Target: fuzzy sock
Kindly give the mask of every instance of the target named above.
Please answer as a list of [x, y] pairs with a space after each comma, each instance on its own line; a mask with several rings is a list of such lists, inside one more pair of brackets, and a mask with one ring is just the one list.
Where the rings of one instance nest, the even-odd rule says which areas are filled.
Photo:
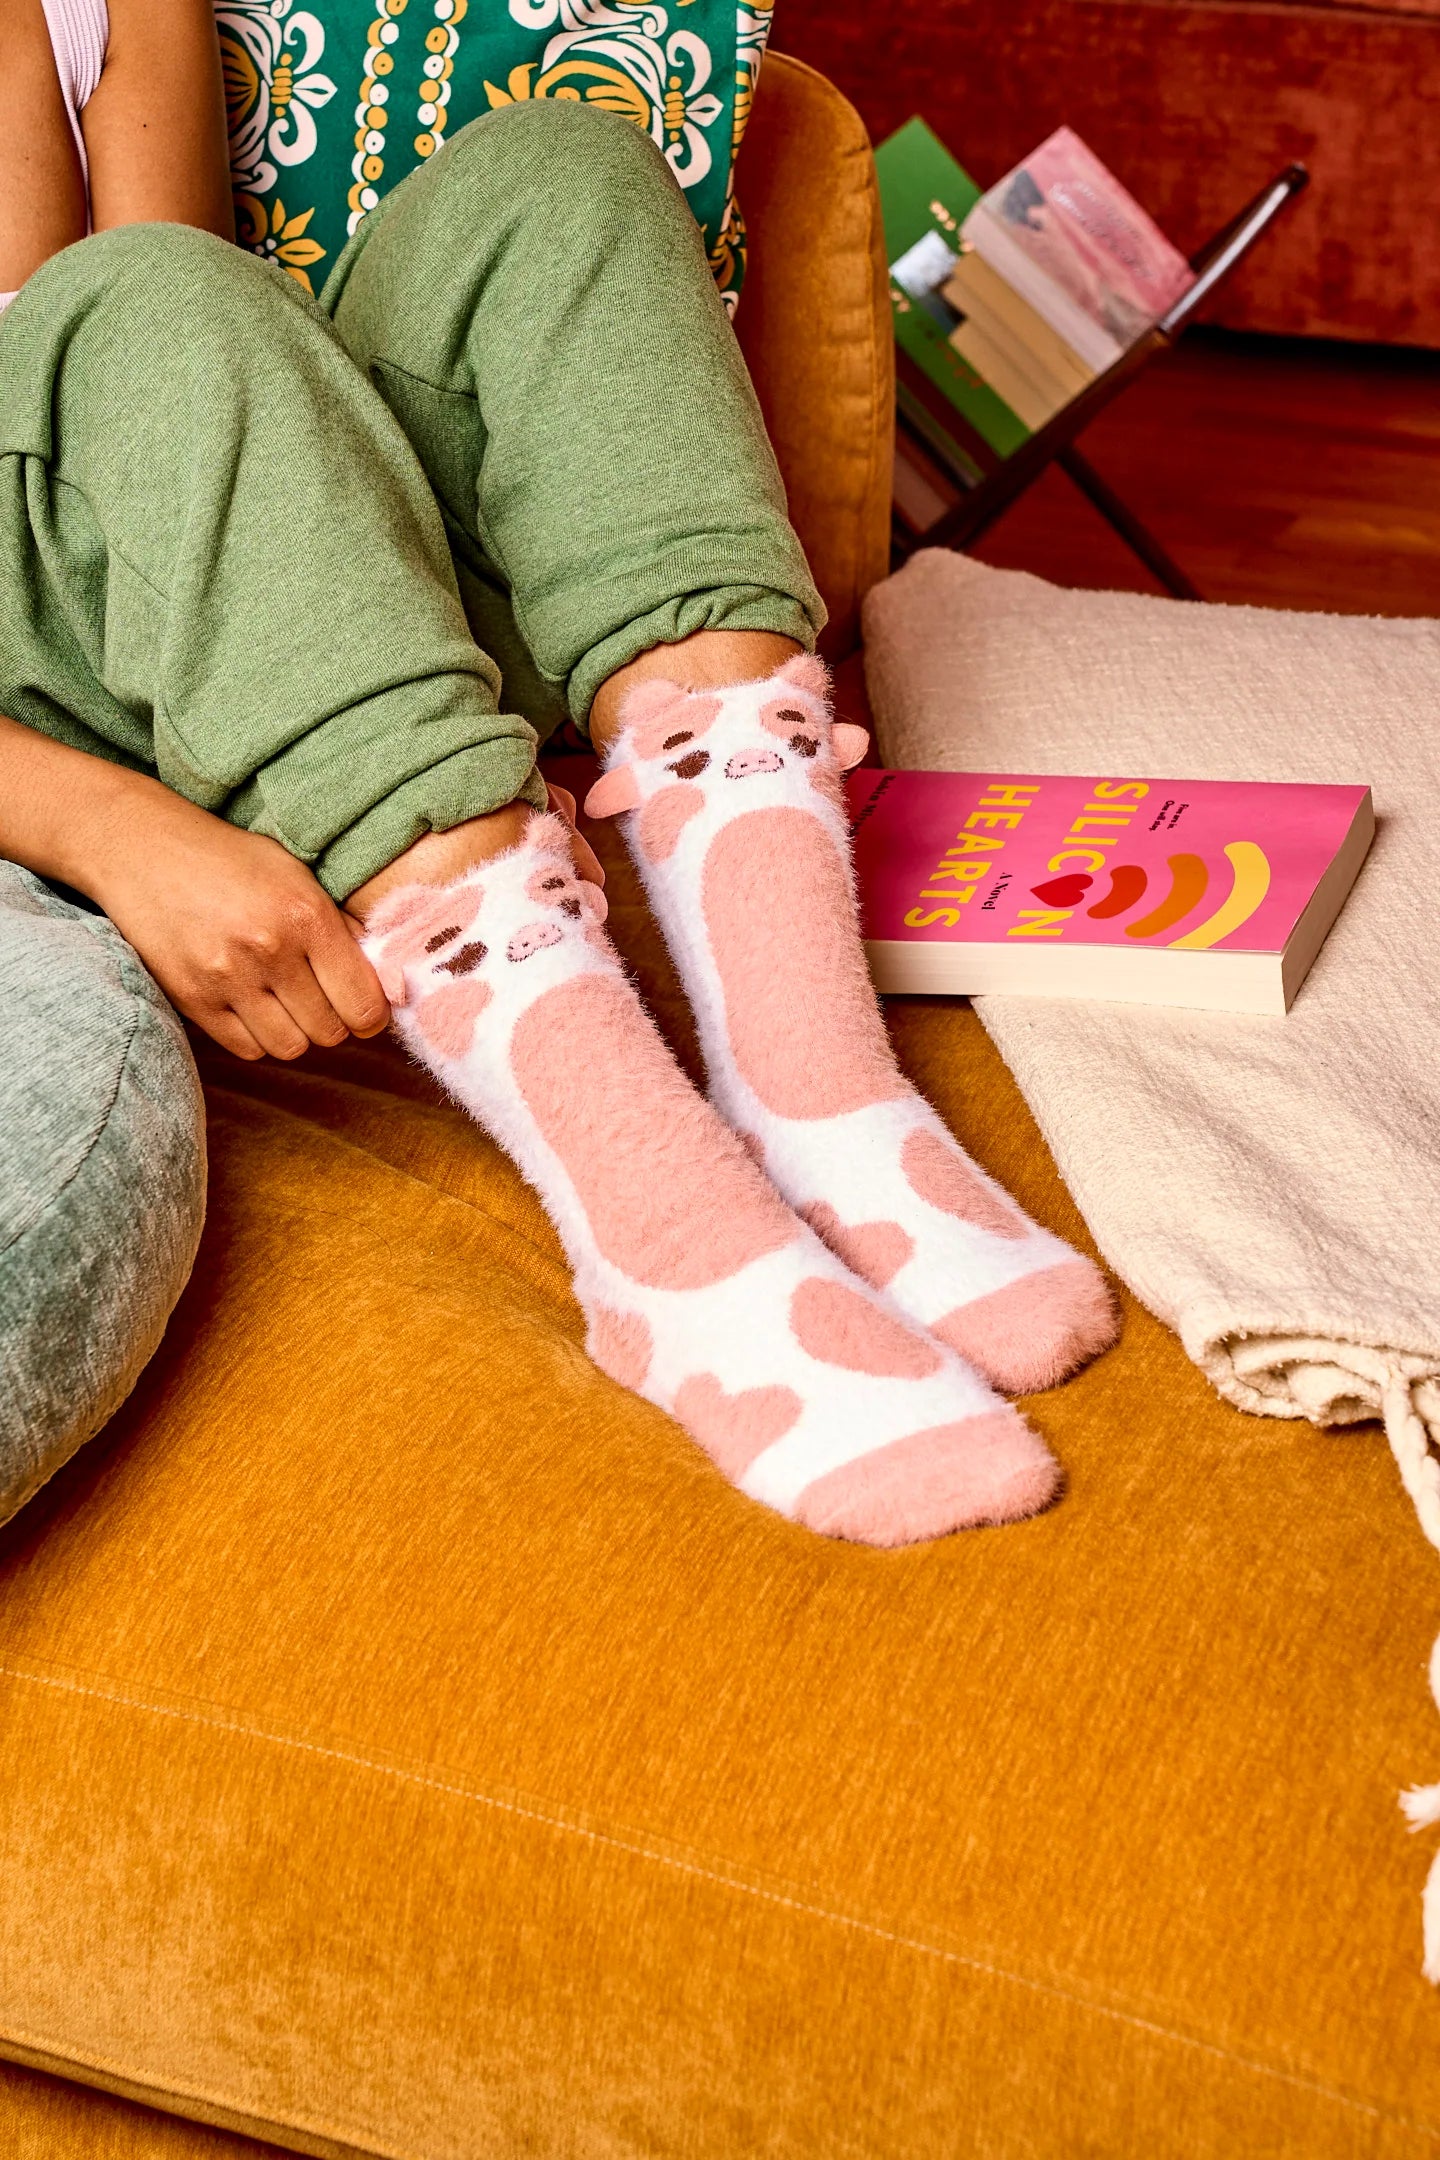
[[858, 928], [841, 773], [865, 754], [865, 730], [830, 718], [824, 664], [801, 656], [766, 680], [689, 694], [668, 681], [643, 682], [621, 706], [622, 731], [585, 806], [590, 816], [624, 815], [626, 836], [696, 1015], [713, 1101], [749, 1145], [779, 1191], [851, 1268], [1000, 1387], [1018, 1393], [1051, 1385], [1113, 1340], [1117, 1324], [1108, 1285], [1093, 1264], [1028, 1219], [969, 1157], [898, 1069], [868, 974]]
[[376, 911], [364, 944], [386, 987], [403, 1042], [512, 1155], [544, 1200], [572, 1263], [591, 1358], [608, 1375], [670, 1412], [744, 1492], [819, 1531], [884, 1546], [1033, 1514], [1056, 1494], [1059, 1468], [1029, 1427], [958, 1356], [907, 1324], [855, 1278], [784, 1204], [734, 1134], [686, 1080], [628, 982], [603, 928], [604, 896], [575, 875], [565, 826], [554, 816], [532, 821], [523, 844], [448, 887], [406, 887]]

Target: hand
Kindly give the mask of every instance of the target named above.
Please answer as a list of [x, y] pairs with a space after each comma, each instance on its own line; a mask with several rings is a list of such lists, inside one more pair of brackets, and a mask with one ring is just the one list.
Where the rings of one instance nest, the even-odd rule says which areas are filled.
[[147, 781], [121, 843], [113, 843], [86, 881], [86, 888], [136, 950], [171, 1002], [222, 1046], [243, 1059], [297, 1058], [312, 1044], [335, 1047], [349, 1035], [374, 1036], [391, 1017], [377, 975], [356, 944], [357, 931], [307, 868], [271, 839], [244, 832]]

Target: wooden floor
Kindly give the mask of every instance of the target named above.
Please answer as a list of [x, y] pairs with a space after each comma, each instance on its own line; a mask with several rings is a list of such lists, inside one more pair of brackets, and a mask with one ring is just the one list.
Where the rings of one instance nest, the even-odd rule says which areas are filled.
[[[1440, 616], [1440, 353], [1249, 337], [1201, 329], [1151, 366], [1081, 438], [1085, 454], [1151, 529], [1209, 600], [1362, 613]], [[1062, 473], [1052, 469], [972, 550], [980, 559], [1070, 585], [1156, 591], [1159, 587]]]

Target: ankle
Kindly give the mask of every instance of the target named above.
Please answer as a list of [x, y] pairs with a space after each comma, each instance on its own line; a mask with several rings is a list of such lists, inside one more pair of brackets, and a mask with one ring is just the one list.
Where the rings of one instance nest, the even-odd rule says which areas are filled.
[[654, 647], [612, 674], [597, 692], [590, 713], [590, 732], [597, 751], [607, 751], [620, 731], [620, 708], [628, 692], [646, 680], [667, 679], [685, 690], [717, 688], [767, 677], [803, 650], [792, 638], [766, 631], [735, 630], [704, 630], [676, 643]]

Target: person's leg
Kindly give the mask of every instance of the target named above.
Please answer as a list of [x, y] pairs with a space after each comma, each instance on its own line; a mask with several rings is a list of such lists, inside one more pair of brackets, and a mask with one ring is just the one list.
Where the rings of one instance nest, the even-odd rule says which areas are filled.
[[1033, 1513], [1054, 1497], [1059, 1473], [1040, 1441], [955, 1354], [908, 1324], [854, 1278], [785, 1205], [737, 1139], [686, 1080], [639, 1003], [602, 928], [604, 895], [576, 878], [559, 820], [535, 819], [520, 846], [453, 885], [398, 891], [374, 914], [367, 947], [394, 997], [400, 1031], [410, 1048], [509, 1150], [544, 1198], [571, 1260], [592, 1358], [614, 1378], [672, 1413], [728, 1476], [753, 1497], [820, 1531], [887, 1546]]
[[190, 1271], [205, 1210], [204, 1118], [198, 1079], [180, 1022], [112, 924], [65, 901], [26, 871], [0, 860], [0, 1322], [0, 1522], [8, 1518], [118, 1408], [151, 1355]]
[[696, 225], [659, 152], [629, 121], [580, 103], [534, 100], [472, 122], [434, 161], [405, 180], [363, 223], [321, 296], [347, 348], [380, 390], [413, 442], [441, 504], [472, 627], [505, 668], [507, 697], [546, 729], [568, 710], [583, 728], [601, 686], [660, 646], [672, 672], [693, 683], [750, 678], [813, 643], [824, 613], [785, 512], [784, 491], [739, 349], [709, 274]]
[[619, 705], [606, 774], [590, 793], [591, 814], [625, 814], [626, 836], [695, 1011], [713, 1102], [750, 1143], [777, 1188], [852, 1269], [1007, 1391], [1022, 1392], [1051, 1385], [1114, 1339], [1114, 1306], [1099, 1270], [1030, 1220], [974, 1164], [898, 1069], [867, 970], [857, 917], [841, 773], [864, 749], [864, 731], [830, 721], [824, 667], [808, 655], [751, 684], [694, 693], [652, 674]]
[[[437, 490], [467, 595], [482, 593], [488, 621], [510, 593], [519, 639], [604, 750], [615, 745], [627, 699], [666, 679], [690, 692], [734, 691], [741, 734], [787, 694], [758, 685], [811, 642], [820, 618], [750, 386], [687, 213], [653, 147], [624, 122], [588, 108], [535, 103], [472, 124], [428, 169], [409, 178], [362, 227], [322, 296], [349, 348], [402, 420]], [[863, 965], [841, 819], [744, 823], [724, 848], [709, 849], [712, 825], [757, 802], [754, 789], [723, 807], [711, 772], [711, 816], [665, 832], [666, 869], [641, 845], [646, 882], [699, 1017], [715, 1101], [764, 1147], [769, 1173], [856, 1267], [1009, 1387], [1046, 1385], [1101, 1346], [1114, 1330], [1108, 1293], [1093, 1269], [1001, 1202], [897, 1070]], [[780, 1115], [739, 1078], [730, 1038], [739, 1025], [789, 1044], [814, 1083]], [[721, 985], [701, 956], [700, 860], [728, 912], [742, 975]], [[647, 788], [699, 807], [702, 791], [672, 785], [664, 768], [695, 759], [657, 735]], [[844, 1044], [854, 1098], [844, 1130], [826, 1078]], [[795, 759], [779, 792], [809, 810], [817, 768]]]
[[87, 239], [41, 267], [0, 321], [0, 711], [85, 748], [150, 767], [183, 796], [284, 844], [341, 900], [421, 836], [523, 798], [543, 806], [530, 726], [498, 708], [498, 671], [469, 634], [435, 501], [403, 432], [345, 354], [328, 323], [291, 281], [213, 237], [175, 226], [134, 226]]
[[[269, 829], [350, 893], [357, 863], [384, 870], [410, 837], [394, 810], [413, 757], [427, 817], [437, 824], [435, 740], [447, 746], [440, 769], [489, 753], [458, 809], [465, 818], [502, 748], [531, 750], [524, 723], [497, 724], [484, 659], [465, 632], [434, 507], [406, 440], [316, 316], [264, 270], [196, 235], [150, 232], [91, 240], [40, 274], [0, 333], [0, 371], [27, 391], [27, 358], [41, 381], [5, 418], [0, 459], [0, 596], [21, 594], [12, 641], [0, 634], [0, 709], [158, 765], [163, 778]], [[559, 852], [540, 863], [530, 840], [461, 889], [412, 888], [377, 913], [380, 947], [404, 1035], [523, 1162], [566, 1231], [601, 1359], [677, 1415], [754, 1492], [821, 1526], [884, 1543], [1032, 1511], [1054, 1494], [1057, 1470], [1039, 1442], [961, 1363], [885, 1313], [789, 1212], [666, 1055], [608, 947], [579, 933], [587, 905]], [[389, 790], [353, 809], [356, 772], [369, 759]], [[702, 1194], [714, 1233], [685, 1250]]]

